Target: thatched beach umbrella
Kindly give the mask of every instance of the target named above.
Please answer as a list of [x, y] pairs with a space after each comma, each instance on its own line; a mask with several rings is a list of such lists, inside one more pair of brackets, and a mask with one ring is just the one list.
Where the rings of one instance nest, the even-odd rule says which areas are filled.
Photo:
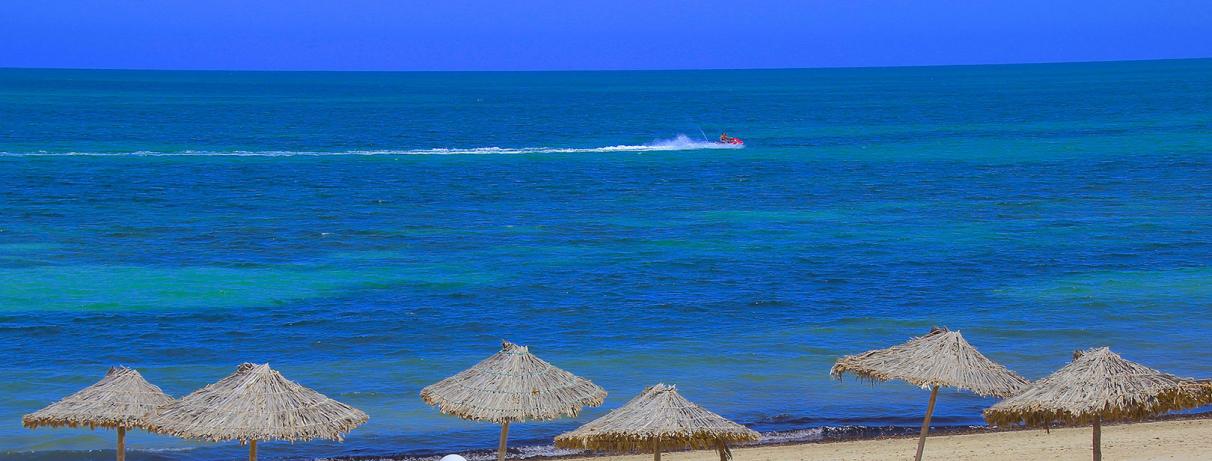
[[932, 389], [920, 434], [915, 459], [921, 461], [938, 390], [941, 386], [967, 390], [982, 396], [996, 396], [1003, 397], [1011, 395], [1027, 384], [1025, 379], [986, 357], [969, 344], [959, 332], [935, 327], [927, 335], [913, 338], [904, 344], [840, 358], [831, 369], [831, 375], [840, 379], [843, 374], [851, 373], [861, 378], [873, 381], [902, 380], [923, 388]]
[[1028, 426], [1040, 426], [1047, 427], [1056, 422], [1072, 424], [1093, 424], [1093, 460], [1101, 460], [1101, 422], [1106, 421], [1137, 420], [1171, 411], [1192, 408], [1212, 403], [1212, 388], [1209, 384], [1164, 373], [1124, 359], [1107, 348], [1103, 347], [1074, 353], [1074, 361], [1054, 373], [1030, 385], [1019, 393], [996, 404], [983, 413], [988, 424], [1009, 425], [1021, 422]]
[[530, 353], [527, 347], [504, 341], [502, 350], [470, 368], [422, 389], [420, 396], [427, 404], [439, 406], [440, 412], [471, 420], [495, 422], [502, 425], [498, 449], [498, 460], [505, 460], [509, 424], [513, 421], [550, 420], [563, 416], [575, 417], [583, 406], [599, 406], [607, 395], [603, 389], [589, 381], [558, 368]]
[[22, 416], [22, 424], [29, 429], [41, 426], [58, 427], [73, 427], [86, 426], [92, 429], [98, 427], [117, 429], [116, 460], [121, 461], [125, 460], [125, 429], [143, 426], [146, 417], [158, 407], [174, 401], [158, 387], [149, 383], [135, 370], [124, 367], [112, 367], [100, 381], [36, 412]]
[[320, 438], [341, 441], [345, 434], [368, 420], [368, 416], [361, 411], [336, 401], [287, 379], [266, 364], [258, 365], [246, 363], [239, 366], [233, 374], [159, 409], [149, 420], [146, 427], [149, 431], [187, 438], [215, 441], [236, 440], [249, 443], [249, 460], [256, 461], [257, 442], [266, 440], [305, 441]]
[[561, 448], [618, 451], [653, 450], [655, 461], [660, 461], [662, 449], [674, 448], [711, 449], [719, 450], [721, 461], [732, 459], [727, 444], [759, 440], [759, 434], [751, 429], [726, 419], [693, 403], [682, 397], [673, 385], [655, 384], [623, 406], [570, 432], [558, 436], [555, 440], [556, 446]]

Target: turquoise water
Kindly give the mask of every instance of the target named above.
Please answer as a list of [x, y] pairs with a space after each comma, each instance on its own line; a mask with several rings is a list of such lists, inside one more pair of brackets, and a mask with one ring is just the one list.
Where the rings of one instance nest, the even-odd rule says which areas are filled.
[[[914, 427], [927, 395], [911, 385], [830, 381], [827, 372], [835, 357], [905, 340], [938, 324], [961, 330], [984, 353], [1033, 379], [1065, 364], [1073, 349], [1106, 345], [1134, 360], [1182, 375], [1211, 376], [1212, 273], [1212, 60], [1118, 63], [880, 69], [552, 73], [295, 73], [0, 70], [0, 355], [0, 459], [108, 459], [114, 433], [81, 429], [22, 429], [19, 417], [100, 378], [110, 364], [130, 365], [175, 396], [224, 377], [243, 361], [268, 362], [292, 379], [365, 410], [372, 418], [343, 443], [263, 444], [262, 457], [393, 455], [492, 447], [497, 428], [441, 415], [418, 399], [418, 390], [495, 352], [502, 337], [530, 346], [538, 355], [608, 389], [608, 402], [578, 418], [514, 426], [517, 445], [535, 445], [609, 410], [655, 382], [677, 383], [686, 397], [764, 432], [789, 431], [810, 438], [821, 427]], [[200, 444], [135, 432], [132, 459], [235, 459], [243, 452], [234, 444]], [[935, 416], [940, 425], [974, 425], [990, 399], [946, 391]], [[714, 149], [696, 141], [701, 126], [710, 137], [723, 128], [747, 140], [744, 149]]]

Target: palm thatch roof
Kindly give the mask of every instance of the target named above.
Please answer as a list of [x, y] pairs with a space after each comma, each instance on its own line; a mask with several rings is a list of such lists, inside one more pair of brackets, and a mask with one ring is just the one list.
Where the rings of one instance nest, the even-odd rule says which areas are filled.
[[842, 357], [836, 361], [830, 372], [838, 380], [846, 373], [852, 373], [860, 378], [873, 381], [902, 380], [924, 388], [947, 387], [969, 390], [982, 396], [1010, 396], [1027, 384], [1025, 379], [983, 355], [966, 341], [959, 331], [951, 331], [944, 328], [935, 327], [926, 335], [913, 338], [905, 343], [888, 348], [869, 351], [861, 354]]
[[756, 431], [726, 419], [691, 402], [680, 395], [673, 385], [655, 384], [623, 406], [570, 432], [556, 436], [555, 445], [562, 448], [616, 451], [649, 450], [659, 443], [660, 447], [674, 448], [714, 449], [725, 443], [756, 441], [760, 436]]
[[80, 427], [128, 428], [141, 426], [147, 416], [158, 407], [174, 401], [158, 387], [147, 382], [136, 370], [120, 366], [110, 368], [103, 379], [36, 412], [22, 416], [22, 424], [29, 429], [42, 426], [57, 427]]
[[602, 388], [585, 379], [558, 368], [530, 353], [527, 347], [504, 341], [502, 350], [464, 371], [424, 388], [420, 395], [427, 404], [438, 406], [441, 412], [472, 420], [500, 423], [530, 420], [549, 420], [564, 416], [576, 416], [583, 406], [599, 406], [607, 394]]
[[1032, 384], [1021, 392], [996, 404], [983, 412], [987, 423], [1001, 425], [1023, 422], [1030, 426], [1045, 426], [1055, 422], [1087, 424], [1099, 421], [1134, 420], [1171, 411], [1196, 407], [1212, 403], [1212, 385], [1191, 379], [1177, 377], [1127, 360], [1105, 347], [1076, 352], [1075, 359], [1063, 368]]
[[361, 411], [336, 401], [287, 379], [266, 364], [258, 365], [246, 363], [239, 366], [233, 374], [161, 408], [150, 418], [146, 427], [149, 431], [181, 437], [213, 441], [234, 440], [248, 441], [263, 440], [304, 441], [320, 438], [341, 441], [345, 434], [368, 420], [368, 416]]

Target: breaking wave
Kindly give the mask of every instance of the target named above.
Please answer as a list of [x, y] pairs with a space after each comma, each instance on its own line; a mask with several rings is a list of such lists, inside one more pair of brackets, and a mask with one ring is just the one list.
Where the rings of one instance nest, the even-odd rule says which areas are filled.
[[676, 151], [714, 149], [741, 149], [744, 145], [733, 145], [692, 139], [685, 135], [680, 134], [672, 139], [664, 139], [638, 145], [621, 145], [587, 148], [559, 147], [532, 147], [516, 148], [494, 147], [414, 149], [404, 150], [356, 150], [331, 152], [313, 151], [220, 151], [190, 150], [170, 152], [148, 151], [120, 152], [50, 152], [46, 151], [26, 152], [0, 152], [0, 156], [245, 156], [264, 157], [287, 156], [302, 156], [377, 155], [389, 156], [394, 155], [486, 155], [578, 153], [644, 152]]

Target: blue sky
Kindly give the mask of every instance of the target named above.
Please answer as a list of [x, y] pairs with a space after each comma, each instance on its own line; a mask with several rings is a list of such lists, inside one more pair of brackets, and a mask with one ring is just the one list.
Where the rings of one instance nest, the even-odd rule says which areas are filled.
[[85, 1], [41, 0], [7, 2], [0, 13], [0, 67], [310, 70], [478, 70], [748, 68], [929, 65], [1212, 57], [1212, 1], [952, 1], [930, 0], [898, 1], [835, 0], [829, 1], [663, 1], [659, 0], [407, 1], [351, 0], [331, 1], [227, 0]]

